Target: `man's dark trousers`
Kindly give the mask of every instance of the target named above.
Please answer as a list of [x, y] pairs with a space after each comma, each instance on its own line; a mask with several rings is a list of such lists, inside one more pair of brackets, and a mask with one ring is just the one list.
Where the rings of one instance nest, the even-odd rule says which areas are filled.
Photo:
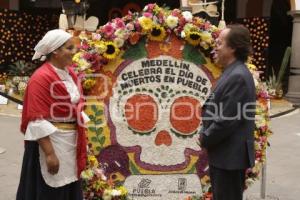
[[217, 168], [210, 165], [209, 168], [213, 194], [217, 195], [213, 196], [213, 200], [241, 200], [243, 199], [243, 195], [245, 184], [245, 170], [226, 170]]

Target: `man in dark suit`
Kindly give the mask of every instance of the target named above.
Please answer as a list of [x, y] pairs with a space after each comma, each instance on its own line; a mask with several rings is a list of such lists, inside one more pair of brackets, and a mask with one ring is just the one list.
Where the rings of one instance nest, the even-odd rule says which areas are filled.
[[256, 97], [254, 80], [245, 63], [251, 51], [250, 35], [248, 29], [240, 25], [231, 25], [222, 31], [217, 41], [216, 54], [215, 58], [217, 63], [224, 68], [223, 72], [211, 94], [203, 107], [202, 118], [203, 122], [199, 138], [201, 146], [207, 150], [209, 161], [209, 167], [213, 196], [213, 200], [242, 200], [245, 183], [245, 175], [246, 169], [254, 165], [254, 135], [255, 121], [254, 123]]

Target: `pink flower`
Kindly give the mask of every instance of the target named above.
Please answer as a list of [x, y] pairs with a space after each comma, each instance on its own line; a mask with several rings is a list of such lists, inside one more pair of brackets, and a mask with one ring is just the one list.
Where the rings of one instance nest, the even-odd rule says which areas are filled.
[[121, 18], [117, 18], [114, 20], [116, 27], [116, 29], [124, 29], [125, 28], [125, 24]]
[[83, 42], [80, 47], [80, 48], [84, 50], [88, 50], [89, 46], [86, 42]]
[[149, 4], [147, 5], [148, 9], [148, 10], [152, 11], [154, 8], [156, 4]]
[[136, 21], [134, 25], [136, 30], [138, 31], [136, 32], [140, 32], [141, 31], [141, 27], [138, 21]]
[[173, 11], [172, 9], [171, 15], [178, 17], [180, 16], [181, 12], [179, 9], [174, 9]]
[[148, 12], [145, 12], [144, 14], [143, 12], [143, 16], [150, 18], [152, 18], [153, 14], [152, 16], [152, 13]]
[[126, 23], [126, 28], [131, 31], [135, 30], [134, 29], [134, 24], [132, 23], [128, 23], [127, 25]]
[[115, 31], [114, 28], [111, 23], [109, 23], [103, 26], [103, 31], [106, 36], [111, 36], [114, 32]]

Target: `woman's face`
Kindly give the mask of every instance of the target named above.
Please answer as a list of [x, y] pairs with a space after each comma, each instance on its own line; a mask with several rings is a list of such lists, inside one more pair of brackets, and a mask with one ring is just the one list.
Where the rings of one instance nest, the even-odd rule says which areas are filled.
[[59, 65], [59, 67], [64, 67], [68, 66], [72, 64], [72, 59], [74, 55], [75, 54], [77, 53], [77, 49], [73, 38], [71, 38], [62, 46], [59, 49], [55, 50], [55, 59]]

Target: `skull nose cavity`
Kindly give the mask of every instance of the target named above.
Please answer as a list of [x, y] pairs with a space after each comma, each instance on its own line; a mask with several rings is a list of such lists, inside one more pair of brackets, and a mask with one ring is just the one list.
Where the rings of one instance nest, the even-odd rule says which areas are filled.
[[170, 146], [172, 143], [172, 139], [168, 131], [163, 130], [159, 132], [158, 132], [157, 136], [156, 134], [155, 143], [158, 147], [159, 146], [163, 144], [167, 146]]

